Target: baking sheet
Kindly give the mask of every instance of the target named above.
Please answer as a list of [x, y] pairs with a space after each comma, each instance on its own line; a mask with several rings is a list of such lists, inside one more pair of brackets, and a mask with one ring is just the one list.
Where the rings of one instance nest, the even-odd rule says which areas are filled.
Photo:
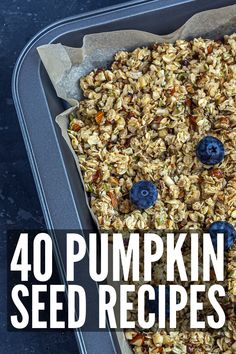
[[[168, 35], [162, 36], [142, 31], [134, 30], [126, 30], [124, 36], [124, 31], [118, 31], [90, 34], [84, 36], [82, 48], [73, 48], [61, 45], [61, 43], [44, 45], [37, 48], [38, 52], [50, 78], [58, 96], [68, 102], [72, 107], [56, 117], [56, 121], [61, 129], [62, 135], [68, 145], [71, 152], [74, 158], [82, 181], [83, 180], [77, 156], [72, 147], [70, 139], [67, 132], [68, 126], [68, 115], [78, 108], [79, 102], [83, 97], [79, 84], [79, 79], [87, 74], [95, 68], [108, 67], [112, 60], [115, 53], [120, 50], [132, 50], [138, 47], [147, 46], [154, 43], [169, 42], [173, 42], [179, 39], [188, 39], [196, 37], [202, 37], [216, 39], [222, 38], [224, 35], [236, 32], [236, 4], [218, 9], [206, 11], [196, 14], [192, 17], [182, 26], [174, 32]], [[88, 199], [86, 194], [87, 204], [96, 223], [98, 223], [90, 207]]]
[[[68, 102], [72, 107], [56, 117], [56, 121], [61, 129], [62, 135], [69, 147], [74, 157], [81, 179], [83, 180], [77, 156], [71, 146], [70, 138], [67, 133], [68, 125], [68, 115], [78, 108], [79, 102], [83, 97], [79, 84], [79, 79], [95, 68], [104, 67], [108, 67], [112, 60], [115, 53], [120, 50], [132, 50], [137, 47], [143, 46], [147, 46], [154, 43], [169, 42], [173, 42], [178, 39], [190, 39], [196, 37], [200, 37], [216, 39], [222, 38], [224, 35], [236, 32], [236, 5], [219, 9], [206, 11], [195, 15], [191, 18], [181, 27], [173, 33], [165, 36], [161, 36], [146, 32], [134, 30], [123, 31], [108, 32], [86, 35], [83, 40], [83, 44], [82, 48], [72, 48], [64, 46], [61, 43], [45, 45], [38, 48], [38, 52], [52, 82], [58, 96]], [[125, 339], [123, 333], [118, 332], [117, 335], [120, 342], [122, 353], [131, 353], [128, 343]], [[88, 198], [87, 204], [95, 221], [97, 222], [95, 217], [90, 208]]]

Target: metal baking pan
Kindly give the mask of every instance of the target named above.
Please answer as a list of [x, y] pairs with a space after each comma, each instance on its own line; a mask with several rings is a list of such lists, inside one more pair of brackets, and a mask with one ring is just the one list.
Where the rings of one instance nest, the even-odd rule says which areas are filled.
[[[26, 46], [19, 57], [14, 70], [12, 81], [13, 98], [40, 200], [46, 224], [48, 229], [67, 230], [90, 229], [94, 228], [94, 224], [86, 204], [83, 189], [73, 157], [61, 135], [60, 129], [55, 122], [55, 117], [66, 108], [65, 102], [58, 98], [40, 61], [36, 48], [43, 44], [60, 42], [65, 45], [75, 47], [81, 47], [84, 34], [114, 30], [138, 29], [159, 34], [166, 34], [172, 32], [186, 22], [194, 13], [214, 8], [235, 4], [235, 0], [187, 0], [183, 1], [175, 0], [154, 0], [130, 2], [81, 15], [68, 18], [55, 23], [43, 30], [32, 39]], [[99, 353], [109, 354], [116, 353], [122, 353], [118, 342], [108, 327], [106, 332], [96, 332], [92, 333], [80, 330], [75, 331], [78, 345], [78, 351], [84, 354]], [[97, 285], [87, 277], [86, 265], [87, 259], [80, 265], [76, 275], [78, 283], [86, 288], [91, 314], [97, 303]], [[64, 274], [64, 247], [61, 239], [58, 236], [55, 240], [57, 248], [56, 256], [62, 279]]]

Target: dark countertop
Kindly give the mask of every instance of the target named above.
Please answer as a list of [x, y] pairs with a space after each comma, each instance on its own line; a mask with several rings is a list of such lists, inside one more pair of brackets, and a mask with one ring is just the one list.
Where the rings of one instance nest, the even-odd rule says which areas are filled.
[[52, 331], [30, 332], [8, 332], [6, 328], [6, 310], [7, 302], [6, 293], [7, 285], [6, 262], [6, 233], [8, 228], [21, 229], [44, 229], [44, 221], [39, 202], [21, 133], [14, 107], [11, 92], [11, 77], [15, 62], [20, 52], [33, 35], [46, 26], [62, 18], [103, 7], [124, 2], [119, 0], [72, 0], [68, 2], [61, 0], [2, 0], [0, 4], [0, 46], [1, 80], [2, 86], [0, 92], [0, 139], [1, 143], [0, 156], [0, 174], [1, 178], [0, 191], [0, 230], [1, 234], [0, 249], [0, 285], [1, 289], [0, 298], [0, 353], [11, 354], [35, 353], [39, 354], [50, 353], [71, 354], [78, 353], [73, 332]]

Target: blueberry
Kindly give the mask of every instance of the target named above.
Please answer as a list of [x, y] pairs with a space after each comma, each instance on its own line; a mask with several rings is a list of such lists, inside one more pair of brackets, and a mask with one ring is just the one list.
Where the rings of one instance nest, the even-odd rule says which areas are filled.
[[143, 180], [145, 181], [140, 181], [136, 183], [134, 183], [130, 191], [130, 199], [131, 201], [137, 208], [142, 209], [146, 209], [154, 205], [157, 199], [158, 195], [157, 189], [155, 185], [152, 182]]
[[[158, 320], [158, 316], [159, 298], [159, 287], [154, 287], [155, 293], [155, 300], [151, 300], [147, 299], [146, 304], [146, 308], [149, 314], [150, 313], [155, 313], [156, 320], [157, 318]], [[165, 305], [166, 309], [165, 310], [166, 318], [168, 319], [170, 315], [170, 290], [169, 286], [166, 286], [165, 289]]]
[[203, 164], [210, 165], [214, 165], [220, 163], [224, 158], [224, 146], [220, 140], [214, 137], [210, 136], [207, 136], [202, 139], [199, 142], [196, 148], [196, 154], [198, 158]]
[[213, 223], [212, 223], [209, 228], [208, 231], [210, 233], [212, 240], [213, 245], [216, 250], [217, 248], [217, 233], [224, 233], [224, 245], [225, 251], [229, 250], [233, 245], [236, 239], [236, 231], [233, 226], [233, 225], [225, 221], [217, 221]]

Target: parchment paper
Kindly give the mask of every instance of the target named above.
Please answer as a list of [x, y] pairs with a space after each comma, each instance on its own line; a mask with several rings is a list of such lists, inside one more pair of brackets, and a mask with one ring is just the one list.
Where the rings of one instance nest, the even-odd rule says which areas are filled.
[[[195, 15], [191, 18], [181, 27], [173, 33], [165, 36], [161, 36], [141, 31], [132, 30], [108, 32], [86, 35], [83, 40], [83, 44], [82, 48], [72, 48], [64, 46], [61, 43], [45, 45], [38, 48], [38, 52], [52, 82], [58, 96], [67, 101], [73, 107], [56, 117], [56, 121], [61, 128], [62, 134], [68, 145], [74, 157], [80, 176], [83, 181], [77, 157], [71, 146], [70, 140], [67, 133], [69, 113], [74, 111], [79, 104], [79, 100], [83, 97], [79, 85], [79, 79], [95, 68], [104, 67], [108, 67], [112, 60], [115, 53], [120, 50], [131, 50], [141, 46], [147, 46], [154, 43], [169, 42], [173, 42], [177, 39], [190, 39], [196, 37], [200, 37], [216, 39], [222, 38], [224, 35], [236, 32], [236, 5], [202, 12]], [[121, 348], [122, 353], [126, 354], [132, 353], [122, 331], [117, 333]], [[155, 17], [152, 21], [159, 21]], [[91, 210], [92, 217], [96, 219]], [[89, 203], [87, 198], [87, 203], [89, 208]]]
[[186, 22], [183, 26], [173, 33], [165, 36], [161, 36], [146, 32], [134, 30], [118, 31], [100, 33], [85, 35], [83, 39], [83, 44], [82, 48], [74, 48], [63, 46], [61, 43], [45, 45], [37, 48], [42, 61], [46, 69], [56, 91], [58, 96], [69, 102], [72, 106], [78, 104], [78, 101], [83, 97], [78, 83], [80, 78], [96, 68], [101, 67], [107, 67], [112, 60], [115, 53], [120, 50], [131, 50], [140, 46], [147, 46], [156, 42], [165, 42], [163, 41], [173, 42], [178, 38], [187, 39], [201, 36], [215, 39], [220, 38], [226, 34], [230, 34], [236, 31], [236, 5], [219, 9], [203, 12], [195, 15]]

